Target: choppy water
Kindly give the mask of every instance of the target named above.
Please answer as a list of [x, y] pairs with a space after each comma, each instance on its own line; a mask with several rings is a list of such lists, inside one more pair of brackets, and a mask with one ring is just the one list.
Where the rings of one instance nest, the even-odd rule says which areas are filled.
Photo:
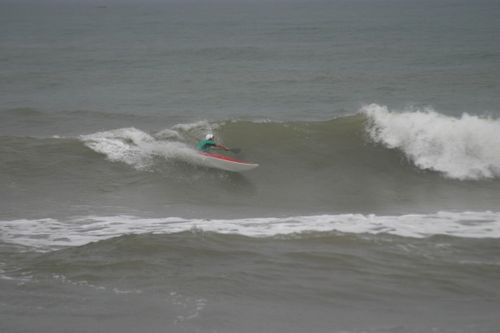
[[[499, 328], [500, 288], [500, 136], [500, 55], [498, 5], [495, 1], [353, 1], [205, 1], [174, 2], [60, 1], [35, 3], [0, 0], [0, 332], [297, 332], [497, 332]], [[194, 149], [195, 142], [212, 131], [222, 143], [242, 150], [235, 156], [261, 164], [256, 170], [240, 174], [209, 169]]]

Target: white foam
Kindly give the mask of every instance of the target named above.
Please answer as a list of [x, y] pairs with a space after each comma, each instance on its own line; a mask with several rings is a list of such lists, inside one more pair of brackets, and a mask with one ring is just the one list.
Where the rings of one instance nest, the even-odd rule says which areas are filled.
[[114, 162], [122, 162], [132, 166], [140, 170], [148, 169], [153, 163], [155, 157], [160, 157], [166, 160], [181, 160], [197, 164], [201, 164], [203, 160], [200, 156], [192, 147], [185, 143], [177, 141], [162, 140], [164, 136], [168, 135], [170, 139], [174, 137], [176, 132], [172, 130], [159, 132], [159, 138], [155, 138], [147, 133], [133, 127], [131, 128], [124, 128], [106, 131], [80, 136], [80, 140], [82, 140], [86, 146], [99, 153], [103, 154], [110, 160]]
[[464, 212], [460, 213], [441, 212], [433, 214], [420, 214], [396, 216], [384, 216], [353, 214], [302, 216], [279, 218], [216, 219], [209, 220], [201, 219], [188, 219], [176, 217], [156, 218], [144, 218], [133, 216], [98, 216], [76, 217], [67, 220], [47, 219], [27, 219], [0, 221], [0, 239], [5, 242], [29, 247], [44, 251], [70, 246], [76, 246], [128, 234], [140, 234], [144, 233], [167, 234], [193, 230], [229, 234], [234, 234], [252, 237], [267, 237], [318, 232], [337, 232], [359, 234], [378, 234], [383, 233], [406, 237], [420, 238], [441, 235], [469, 238], [500, 238], [500, 213], [490, 212]]
[[367, 115], [370, 121], [367, 130], [370, 136], [375, 142], [383, 144], [389, 148], [396, 148], [401, 150], [418, 168], [438, 171], [451, 178], [462, 179], [483, 179], [500, 177], [500, 120], [463, 114], [460, 118], [456, 118], [440, 114], [430, 108], [404, 110], [400, 112], [391, 111], [385, 106], [372, 104], [363, 107], [361, 111]]

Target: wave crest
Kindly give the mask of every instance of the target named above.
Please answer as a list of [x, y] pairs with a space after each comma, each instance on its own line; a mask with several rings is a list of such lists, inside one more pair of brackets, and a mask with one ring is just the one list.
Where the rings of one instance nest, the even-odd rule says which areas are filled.
[[367, 115], [369, 121], [367, 130], [372, 140], [389, 148], [398, 148], [418, 167], [425, 170], [433, 170], [441, 172], [448, 177], [462, 180], [469, 179], [483, 179], [500, 177], [500, 124], [500, 120], [475, 116], [464, 114], [459, 118], [442, 115], [430, 108], [426, 108], [399, 112], [391, 111], [385, 106], [370, 104], [362, 108], [362, 112]]

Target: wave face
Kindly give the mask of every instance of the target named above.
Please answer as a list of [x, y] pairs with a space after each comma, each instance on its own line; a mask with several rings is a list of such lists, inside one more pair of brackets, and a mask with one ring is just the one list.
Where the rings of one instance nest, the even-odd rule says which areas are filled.
[[[96, 131], [75, 135], [28, 137], [11, 135], [0, 137], [0, 181], [7, 190], [2, 197], [2, 217], [16, 217], [16, 207], [20, 204], [31, 213], [22, 217], [52, 216], [52, 211], [73, 215], [136, 214], [137, 209], [162, 216], [221, 216], [234, 213], [239, 216], [315, 215], [325, 213], [399, 214], [441, 211], [474, 211], [497, 210], [500, 192], [499, 155], [500, 144], [495, 134], [500, 127], [498, 120], [464, 115], [460, 118], [452, 118], [431, 110], [393, 111], [383, 106], [373, 104], [364, 107], [359, 113], [326, 121], [303, 122], [249, 121], [235, 120], [210, 123], [206, 121], [173, 125], [153, 130], [141, 129], [141, 117], [128, 119], [138, 125]], [[234, 148], [241, 148], [238, 158], [258, 163], [261, 167], [246, 173], [236, 174], [208, 168], [194, 148], [198, 139], [208, 132], [214, 132], [219, 142]], [[44, 113], [25, 113], [23, 117], [44, 118]]]
[[463, 114], [460, 118], [449, 117], [438, 113], [430, 108], [393, 112], [386, 107], [374, 104], [363, 107], [362, 111], [368, 116], [370, 123], [367, 130], [373, 140], [389, 148], [396, 148], [402, 151], [415, 165], [424, 170], [433, 170], [441, 172], [448, 177], [458, 179], [484, 179], [500, 177], [500, 153], [500, 120]]
[[[366, 118], [359, 116], [351, 116], [324, 122], [312, 123], [300, 123], [232, 122], [217, 124], [202, 122], [190, 124], [181, 124], [160, 131], [152, 135], [135, 128], [124, 128], [79, 136], [85, 145], [95, 151], [106, 155], [109, 160], [128, 164], [138, 169], [147, 169], [152, 166], [154, 157], [160, 157], [167, 160], [180, 159], [192, 163], [202, 163], [192, 149], [192, 144], [203, 134], [216, 128], [227, 129], [232, 137], [226, 139], [246, 139], [237, 137], [236, 130], [240, 131], [240, 135], [257, 142], [256, 137], [267, 134], [275, 152], [291, 149], [278, 144], [282, 142], [309, 150], [316, 145], [328, 144], [339, 149], [347, 149], [354, 144], [365, 144], [356, 140], [360, 133], [366, 132], [372, 142], [382, 145], [390, 149], [399, 149], [417, 168], [440, 172], [446, 177], [462, 180], [474, 180], [500, 178], [500, 138], [497, 134], [500, 130], [500, 121], [496, 119], [486, 118], [464, 114], [459, 118], [442, 115], [431, 108], [414, 108], [399, 112], [390, 110], [385, 106], [373, 104], [363, 107], [360, 111]], [[246, 149], [252, 149], [252, 141], [244, 140]], [[310, 158], [311, 161], [323, 159], [324, 153]]]

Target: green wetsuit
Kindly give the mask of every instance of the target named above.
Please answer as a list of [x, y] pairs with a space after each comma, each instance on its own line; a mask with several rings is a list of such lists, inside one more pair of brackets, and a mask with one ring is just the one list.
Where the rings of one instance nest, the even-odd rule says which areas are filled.
[[197, 147], [198, 150], [206, 152], [210, 150], [210, 148], [214, 147], [217, 145], [215, 141], [211, 139], [207, 140], [200, 140], [202, 141], [198, 142]]

